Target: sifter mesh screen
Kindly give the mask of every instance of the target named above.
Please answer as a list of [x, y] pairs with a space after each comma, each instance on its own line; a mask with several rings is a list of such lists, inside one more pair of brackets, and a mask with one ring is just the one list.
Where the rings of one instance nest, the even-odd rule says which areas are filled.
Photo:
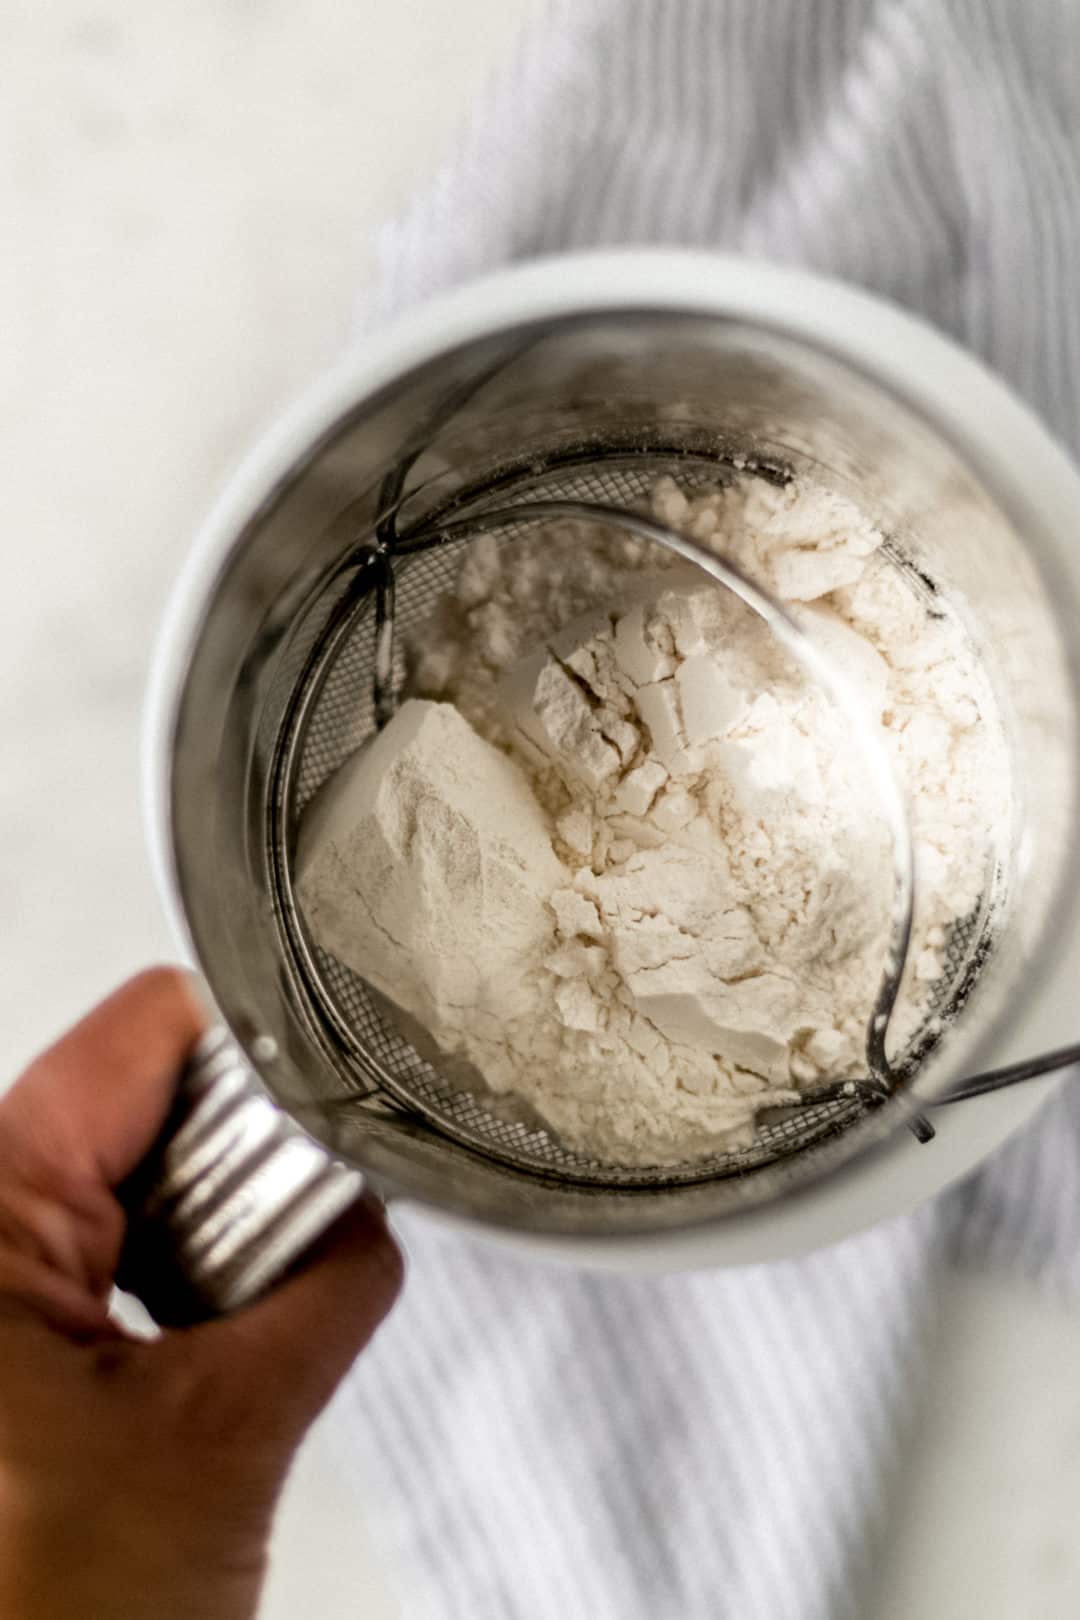
[[[505, 1101], [484, 1095], [482, 1083], [465, 1090], [420, 1052], [395, 1014], [364, 981], [309, 939], [291, 893], [288, 852], [294, 847], [298, 819], [315, 792], [375, 730], [375, 592], [359, 601], [342, 635], [317, 637], [290, 709], [292, 730], [278, 750], [284, 847], [276, 860], [285, 940], [313, 1013], [344, 1063], [349, 1091], [358, 1100], [376, 1098], [408, 1111], [412, 1119], [518, 1169], [594, 1185], [655, 1187], [741, 1174], [781, 1160], [851, 1126], [865, 1111], [861, 1100], [841, 1098], [776, 1112], [761, 1121], [752, 1145], [674, 1167], [630, 1168], [591, 1159], [569, 1148], [539, 1126], [505, 1114]], [[498, 494], [499, 507], [518, 501], [563, 498], [635, 507], [660, 475], [670, 472], [713, 479], [726, 474], [722, 464], [641, 453], [534, 471], [510, 491], [503, 482]], [[396, 568], [394, 684], [398, 691], [405, 674], [402, 646], [431, 614], [439, 598], [453, 586], [468, 538], [401, 559]], [[912, 1039], [898, 1069], [913, 1068], [934, 1038], [936, 1023], [966, 996], [985, 948], [989, 911], [987, 904], [955, 928], [947, 946], [948, 970], [935, 996], [929, 1024]], [[527, 526], [509, 523], [494, 531], [499, 544], [510, 544]]]

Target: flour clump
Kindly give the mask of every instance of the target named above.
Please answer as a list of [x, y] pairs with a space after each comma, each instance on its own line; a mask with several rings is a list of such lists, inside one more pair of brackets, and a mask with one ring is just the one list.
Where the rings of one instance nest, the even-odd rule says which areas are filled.
[[[822, 1081], [865, 1073], [866, 1026], [881, 974], [891, 903], [890, 841], [875, 791], [837, 708], [739, 599], [667, 552], [601, 527], [562, 522], [501, 545], [492, 535], [470, 544], [456, 582], [414, 642], [408, 700], [377, 739], [334, 777], [305, 816], [298, 867], [298, 898], [315, 940], [421, 1024], [462, 1082], [503, 1096], [581, 1153], [628, 1166], [675, 1164], [751, 1142], [759, 1113]], [[987, 682], [958, 618], [920, 594], [884, 550], [881, 533], [845, 498], [798, 480], [782, 487], [750, 475], [692, 494], [663, 479], [651, 497], [658, 517], [728, 557], [782, 600], [868, 704], [907, 791], [918, 859], [915, 939], [897, 1013], [898, 1040], [922, 1024], [943, 969], [948, 930], [978, 904], [1005, 804], [1001, 744]]]

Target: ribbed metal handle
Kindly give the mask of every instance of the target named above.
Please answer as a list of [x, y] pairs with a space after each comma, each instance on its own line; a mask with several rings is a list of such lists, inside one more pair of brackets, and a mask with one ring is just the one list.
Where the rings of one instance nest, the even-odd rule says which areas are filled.
[[160, 1325], [188, 1325], [242, 1306], [263, 1291], [354, 1201], [364, 1186], [360, 1174], [336, 1160], [297, 1127], [258, 1085], [238, 1048], [224, 1029], [212, 1029], [199, 1043], [180, 1082], [174, 1106], [157, 1142], [119, 1194], [130, 1219], [117, 1279], [120, 1287], [136, 1294]]

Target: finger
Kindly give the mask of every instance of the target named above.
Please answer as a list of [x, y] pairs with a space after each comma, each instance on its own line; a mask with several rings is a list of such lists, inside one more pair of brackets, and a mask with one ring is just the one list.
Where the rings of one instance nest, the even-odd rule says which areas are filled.
[[95, 1297], [76, 1281], [54, 1267], [33, 1257], [16, 1252], [5, 1252], [0, 1257], [0, 1325], [23, 1324], [28, 1320], [42, 1322], [73, 1339], [113, 1337], [118, 1332], [111, 1323], [105, 1301]]
[[392, 1306], [400, 1290], [404, 1272], [402, 1256], [375, 1201], [363, 1198], [340, 1219], [308, 1255], [302, 1266], [259, 1301], [222, 1322], [191, 1330], [190, 1339], [201, 1341], [199, 1349], [220, 1364], [231, 1367], [233, 1376], [265, 1413], [271, 1412], [297, 1437], [317, 1415]]
[[0, 1260], [0, 1290], [8, 1292], [8, 1265], [16, 1254], [32, 1260], [39, 1271], [53, 1271], [84, 1291], [88, 1308], [104, 1313], [124, 1230], [124, 1213], [108, 1188], [95, 1176], [80, 1175], [54, 1166], [28, 1163], [24, 1154], [13, 1155], [13, 1143], [0, 1144]]
[[204, 1020], [188, 975], [176, 968], [156, 968], [144, 972], [119, 989], [31, 1064], [0, 1104], [0, 1145], [23, 1165], [54, 1166], [68, 1177], [88, 1176], [116, 1186], [149, 1148], [166, 1116], [181, 1068], [203, 1029]]

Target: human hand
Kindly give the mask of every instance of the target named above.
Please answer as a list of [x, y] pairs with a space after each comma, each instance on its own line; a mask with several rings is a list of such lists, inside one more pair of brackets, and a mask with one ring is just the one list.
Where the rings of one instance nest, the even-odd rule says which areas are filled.
[[0, 1102], [0, 1613], [8, 1620], [246, 1620], [255, 1614], [275, 1501], [298, 1442], [390, 1307], [401, 1285], [401, 1258], [375, 1206], [363, 1201], [343, 1217], [298, 1270], [264, 1298], [227, 1319], [170, 1333], [152, 1342], [134, 1341], [108, 1318], [108, 1298], [124, 1234], [124, 1214], [112, 1192], [149, 1148], [167, 1112], [179, 1070], [202, 1030], [199, 1011], [181, 972], [157, 968], [128, 983], [33, 1064]]

